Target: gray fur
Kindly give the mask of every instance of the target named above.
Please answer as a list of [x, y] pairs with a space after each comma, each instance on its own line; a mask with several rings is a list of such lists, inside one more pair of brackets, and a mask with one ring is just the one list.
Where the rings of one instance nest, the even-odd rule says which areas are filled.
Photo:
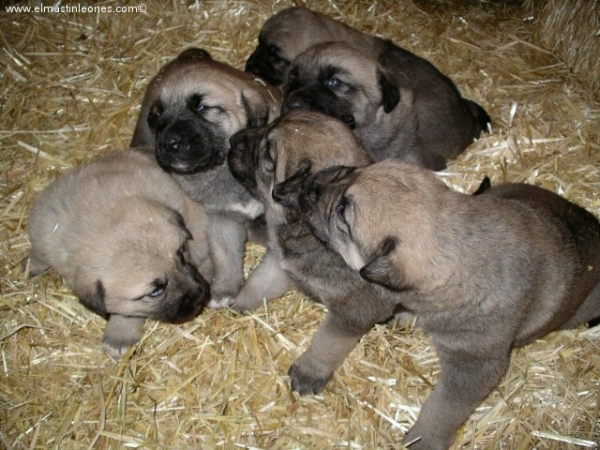
[[458, 429], [480, 403], [502, 379], [508, 367], [512, 348], [528, 344], [554, 330], [577, 327], [600, 316], [600, 223], [591, 213], [551, 192], [531, 185], [511, 184], [490, 187], [486, 185], [472, 197], [450, 190], [430, 172], [396, 161], [386, 161], [358, 169], [338, 168], [322, 172], [306, 181], [301, 202], [304, 218], [321, 238], [364, 278], [395, 297], [395, 301], [417, 316], [417, 322], [431, 338], [436, 348], [442, 368], [440, 381], [422, 409], [417, 421], [406, 437], [405, 443], [420, 438], [410, 449], [447, 449], [453, 442]]

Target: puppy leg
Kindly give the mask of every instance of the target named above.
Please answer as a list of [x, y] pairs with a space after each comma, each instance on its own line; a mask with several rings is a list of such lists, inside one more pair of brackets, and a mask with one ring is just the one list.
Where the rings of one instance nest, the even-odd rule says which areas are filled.
[[564, 329], [572, 329], [587, 323], [593, 326], [597, 324], [600, 317], [600, 284], [598, 284], [586, 298], [584, 302], [580, 306], [574, 315], [564, 324], [559, 328]]
[[453, 442], [457, 431], [475, 409], [501, 380], [508, 368], [510, 349], [508, 349], [494, 359], [453, 351], [439, 352], [442, 369], [442, 373], [440, 381], [431, 395], [422, 408], [417, 421], [409, 431], [404, 440], [404, 445], [411, 443], [410, 450], [447, 450]]
[[214, 251], [210, 248], [211, 242], [208, 236], [208, 219], [205, 213], [195, 201], [189, 200], [187, 206], [189, 212], [186, 218], [186, 224], [189, 230], [192, 234], [193, 238], [189, 243], [189, 248], [192, 261], [200, 273], [210, 284], [214, 276], [214, 269], [212, 257]]
[[214, 278], [211, 287], [211, 299], [208, 306], [212, 308], [220, 308], [227, 307], [229, 303], [239, 292], [244, 283], [243, 265], [244, 249], [246, 237], [246, 232], [244, 224], [218, 213], [209, 214], [209, 235], [214, 267]]
[[244, 312], [254, 310], [262, 305], [263, 299], [270, 300], [281, 296], [286, 293], [292, 283], [287, 274], [281, 267], [282, 262], [273, 251], [268, 250], [260, 263], [249, 276], [247, 281], [237, 297], [232, 302], [232, 307], [239, 312]]
[[31, 254], [23, 259], [20, 264], [23, 271], [26, 271], [29, 267], [29, 278], [32, 278], [42, 273], [51, 267], [50, 265], [43, 260], [38, 257], [32, 252]]
[[109, 356], [115, 359], [119, 359], [125, 354], [129, 347], [137, 343], [141, 339], [142, 333], [142, 329], [147, 319], [138, 317], [127, 317], [113, 314], [109, 317], [102, 340], [102, 346]]
[[291, 386], [293, 391], [298, 391], [300, 395], [317, 394], [323, 390], [335, 371], [341, 364], [360, 339], [364, 333], [356, 333], [345, 331], [342, 323], [332, 314], [328, 314], [324, 321], [315, 334], [309, 347], [291, 366], [288, 373], [291, 378]]

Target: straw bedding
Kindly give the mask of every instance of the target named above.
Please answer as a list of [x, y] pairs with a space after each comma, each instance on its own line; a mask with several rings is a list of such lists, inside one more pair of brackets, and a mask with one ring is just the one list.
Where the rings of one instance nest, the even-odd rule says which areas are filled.
[[[379, 325], [364, 337], [321, 395], [301, 398], [289, 391], [288, 366], [305, 349], [324, 314], [321, 308], [294, 291], [246, 317], [227, 310], [207, 311], [190, 323], [178, 326], [148, 322], [142, 342], [119, 362], [112, 362], [99, 348], [105, 321], [85, 310], [53, 271], [28, 282], [16, 267], [30, 249], [25, 231], [27, 213], [35, 197], [58, 173], [129, 143], [145, 85], [158, 68], [187, 46], [198, 45], [210, 51], [213, 57], [240, 68], [253, 47], [261, 24], [274, 12], [293, 4], [289, 2], [234, 1], [161, 2], [145, 1], [145, 12], [105, 13], [0, 13], [1, 66], [0, 83], [0, 234], [1, 246], [0, 322], [0, 447], [7, 449], [338, 449], [396, 449], [437, 380], [440, 371], [432, 346], [420, 331]], [[463, 94], [485, 106], [494, 120], [492, 132], [474, 144], [440, 176], [457, 190], [471, 192], [485, 174], [495, 182], [516, 181], [536, 184], [557, 192], [600, 216], [600, 104], [587, 77], [575, 72], [564, 57], [536, 39], [538, 2], [383, 1], [379, 3], [355, 1], [308, 2], [308, 6], [329, 14], [363, 30], [385, 36], [428, 59], [453, 78]], [[523, 349], [516, 350], [507, 376], [462, 428], [455, 449], [591, 449], [600, 442], [600, 327], [554, 333]], [[264, 249], [249, 244], [246, 265], [248, 271], [258, 263]], [[140, 7], [142, 3], [105, 2], [98, 5]]]

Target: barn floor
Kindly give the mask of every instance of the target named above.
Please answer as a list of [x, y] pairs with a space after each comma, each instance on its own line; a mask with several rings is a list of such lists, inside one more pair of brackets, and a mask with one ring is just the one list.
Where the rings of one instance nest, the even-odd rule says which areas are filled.
[[[145, 86], [158, 68], [189, 46], [204, 47], [217, 59], [241, 68], [254, 47], [260, 27], [271, 14], [293, 4], [289, 1], [118, 2], [107, 0], [98, 5], [132, 7], [123, 13], [1, 13], [0, 134], [0, 446], [8, 450], [45, 449], [396, 449], [439, 377], [439, 366], [430, 342], [419, 330], [378, 326], [364, 337], [320, 396], [301, 397], [290, 392], [287, 369], [306, 347], [324, 315], [322, 308], [294, 291], [250, 315], [243, 317], [228, 310], [207, 311], [190, 323], [179, 326], [148, 322], [142, 342], [119, 362], [112, 361], [99, 347], [105, 321], [84, 309], [54, 271], [28, 281], [17, 267], [28, 252], [26, 217], [35, 197], [57, 174], [129, 143]], [[529, 182], [557, 192], [600, 216], [600, 105], [598, 96], [551, 51], [535, 44], [536, 12], [532, 2], [380, 1], [310, 1], [306, 4], [367, 32], [383, 35], [434, 63], [454, 80], [464, 96], [483, 104], [494, 120], [491, 133], [481, 138], [439, 176], [455, 189], [470, 193], [486, 174], [495, 182]], [[600, 327], [554, 333], [528, 347], [514, 351], [511, 367], [501, 385], [480, 406], [461, 431], [454, 449], [596, 449], [600, 440]], [[249, 244], [246, 264], [249, 271], [258, 263], [265, 249]]]

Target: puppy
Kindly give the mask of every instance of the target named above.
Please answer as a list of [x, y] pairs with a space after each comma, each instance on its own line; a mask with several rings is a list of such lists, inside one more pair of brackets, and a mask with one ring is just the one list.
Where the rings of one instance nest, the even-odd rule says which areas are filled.
[[22, 262], [31, 277], [53, 267], [65, 280], [86, 307], [108, 320], [103, 339], [104, 348], [113, 357], [117, 358], [141, 338], [141, 328], [147, 318], [173, 323], [180, 323], [193, 319], [209, 299], [209, 281], [213, 276], [213, 265], [207, 240], [208, 219], [204, 209], [186, 196], [173, 179], [158, 167], [153, 156], [132, 149], [113, 153], [70, 171], [54, 181], [36, 199], [28, 217], [28, 232], [32, 247], [31, 255]]
[[233, 136], [229, 162], [233, 175], [266, 206], [265, 215], [268, 233], [268, 250], [260, 264], [251, 274], [232, 306], [239, 311], [248, 311], [259, 307], [263, 301], [283, 295], [293, 283], [308, 296], [328, 307], [328, 314], [316, 333], [309, 348], [290, 368], [292, 389], [302, 394], [317, 393], [322, 390], [335, 371], [362, 336], [376, 324], [389, 318], [397, 311], [392, 293], [380, 292], [347, 266], [341, 257], [326, 248], [301, 221], [297, 200], [303, 180], [313, 172], [333, 164], [365, 165], [372, 161], [349, 129], [336, 119], [314, 112], [294, 111], [266, 127], [244, 130]]
[[463, 195], [450, 190], [432, 173], [398, 161], [386, 161], [364, 168], [343, 167], [326, 170], [306, 180], [300, 203], [303, 216], [316, 235], [342, 256], [350, 267], [383, 292], [394, 294], [397, 303], [418, 316], [417, 322], [431, 338], [436, 348], [442, 368], [441, 380], [422, 409], [419, 417], [404, 442], [413, 442], [411, 449], [446, 449], [453, 443], [457, 429], [506, 374], [512, 348], [525, 345], [554, 330], [577, 327], [600, 316], [600, 224], [592, 214], [555, 194], [534, 186], [522, 184], [487, 185], [474, 196]]
[[209, 233], [215, 267], [215, 279], [211, 287], [212, 296], [210, 305], [214, 307], [222, 306], [238, 293], [243, 283], [243, 256], [247, 225], [262, 215], [264, 206], [251, 196], [232, 176], [226, 164], [226, 157], [229, 150], [229, 138], [240, 129], [264, 125], [279, 115], [281, 107], [281, 93], [257, 77], [213, 60], [205, 50], [192, 48], [183, 52], [174, 60], [164, 66], [148, 85], [131, 143], [132, 147], [147, 146], [154, 148], [157, 160], [161, 167], [172, 175], [186, 193], [205, 207], [209, 216]]
[[260, 32], [258, 39], [259, 44], [246, 62], [245, 70], [261, 77], [276, 86], [282, 85], [286, 80], [288, 72], [297, 56], [310, 47], [320, 43], [336, 41], [346, 42], [365, 53], [377, 58], [387, 45], [385, 41], [350, 27], [323, 14], [301, 7], [292, 7], [281, 11], [269, 18], [264, 24]]
[[452, 82], [426, 61], [409, 53], [391, 52], [377, 59], [369, 56], [347, 43], [339, 42], [314, 45], [297, 57], [288, 75], [284, 101], [284, 110], [305, 109], [320, 111], [340, 119], [353, 129], [363, 145], [377, 162], [387, 158], [398, 158], [425, 168], [436, 170], [444, 169], [448, 160], [456, 157], [486, 129], [489, 117], [480, 106], [462, 98]]

